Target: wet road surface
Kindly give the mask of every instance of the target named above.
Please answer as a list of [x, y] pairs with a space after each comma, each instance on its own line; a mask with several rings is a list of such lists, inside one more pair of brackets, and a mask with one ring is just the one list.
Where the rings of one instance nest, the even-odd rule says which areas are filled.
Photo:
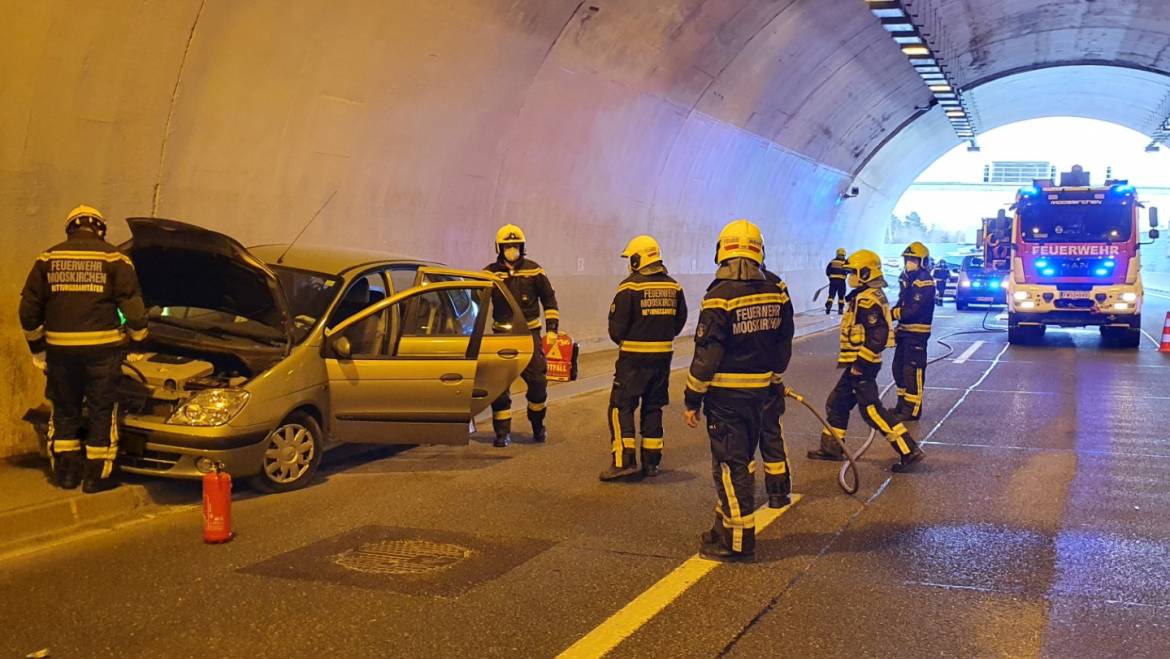
[[[760, 535], [756, 565], [717, 566], [667, 600], [625, 639], [609, 639], [617, 656], [1170, 656], [1170, 515], [1170, 439], [1166, 359], [1147, 338], [1138, 352], [1103, 348], [1095, 331], [1051, 330], [1042, 346], [1008, 348], [1004, 332], [961, 335], [951, 340], [955, 352], [928, 371], [925, 415], [913, 430], [929, 454], [919, 473], [891, 475], [892, 450], [880, 436], [862, 462], [862, 492], [847, 497], [835, 485], [837, 465], [804, 460], [818, 433], [817, 421], [790, 401], [785, 426], [799, 500]], [[551, 405], [549, 445], [531, 445], [520, 422], [513, 447], [497, 451], [483, 433], [460, 448], [382, 448], [359, 458], [327, 458], [319, 482], [298, 493], [237, 499], [233, 510], [238, 538], [225, 546], [202, 545], [198, 510], [189, 509], [0, 563], [0, 656], [20, 656], [47, 647], [54, 657], [321, 656], [556, 656], [692, 559], [714, 502], [706, 437], [681, 422], [682, 373], [674, 374], [662, 477], [641, 483], [601, 484], [596, 477], [607, 459], [604, 391]], [[835, 334], [825, 333], [799, 340], [786, 381], [820, 407], [835, 380]], [[945, 308], [934, 336], [978, 328], [985, 314]], [[1148, 300], [1145, 328], [1157, 337], [1170, 299]], [[849, 442], [859, 444], [867, 431], [854, 414]]]

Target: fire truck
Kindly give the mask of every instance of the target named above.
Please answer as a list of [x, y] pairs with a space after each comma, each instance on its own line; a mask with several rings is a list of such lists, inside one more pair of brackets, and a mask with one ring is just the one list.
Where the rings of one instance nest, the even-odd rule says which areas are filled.
[[[1123, 180], [1107, 180], [1104, 186], [1091, 186], [1089, 173], [1077, 166], [1062, 174], [1059, 187], [1051, 180], [1035, 180], [1033, 185], [1019, 189], [1012, 209], [1010, 255], [1012, 272], [1008, 281], [1009, 343], [1020, 344], [1038, 341], [1048, 326], [1073, 327], [1098, 326], [1103, 339], [1131, 349], [1139, 347], [1143, 290], [1140, 271], [1140, 249], [1141, 245], [1140, 210], [1136, 189]], [[1158, 238], [1158, 209], [1148, 208], [1149, 240]], [[1001, 209], [999, 218], [1007, 216]]]

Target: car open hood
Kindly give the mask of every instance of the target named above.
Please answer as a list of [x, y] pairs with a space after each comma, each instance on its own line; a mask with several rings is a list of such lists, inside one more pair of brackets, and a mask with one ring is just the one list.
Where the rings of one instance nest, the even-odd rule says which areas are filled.
[[146, 306], [195, 307], [235, 314], [277, 329], [286, 337], [292, 336], [287, 303], [277, 276], [261, 261], [252, 255], [237, 241], [225, 235], [182, 222], [157, 218], [127, 218], [133, 238], [121, 248], [134, 261]]

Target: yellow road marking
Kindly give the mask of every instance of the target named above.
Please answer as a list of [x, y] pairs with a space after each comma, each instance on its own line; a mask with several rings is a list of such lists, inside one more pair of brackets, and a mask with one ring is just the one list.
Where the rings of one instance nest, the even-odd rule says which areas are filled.
[[[597, 658], [605, 655], [647, 623], [701, 579], [722, 564], [696, 555], [688, 559], [560, 654], [557, 659]], [[756, 510], [755, 514], [757, 535], [800, 500], [802, 495], [793, 493], [791, 497], [791, 504], [781, 509], [774, 509], [764, 506]]]

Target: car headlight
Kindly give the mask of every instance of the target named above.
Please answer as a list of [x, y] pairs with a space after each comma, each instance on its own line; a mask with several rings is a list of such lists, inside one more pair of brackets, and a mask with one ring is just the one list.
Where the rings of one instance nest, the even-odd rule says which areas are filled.
[[963, 288], [968, 288], [971, 286], [971, 282], [966, 280], [962, 280], [959, 285]]
[[1130, 305], [1124, 302], [1114, 303], [1113, 308], [1116, 310], [1128, 310]]
[[1028, 300], [1029, 294], [1025, 291], [1016, 291], [1013, 296], [1015, 300], [1019, 301]]
[[1025, 309], [1032, 309], [1036, 306], [1035, 302], [1031, 301], [1025, 301], [1020, 304], [1020, 308]]
[[199, 392], [190, 398], [177, 409], [168, 420], [167, 424], [204, 427], [225, 425], [240, 412], [251, 395], [245, 389], [231, 389], [211, 389]]
[[1136, 302], [1138, 295], [1134, 292], [1124, 292], [1121, 296], [1121, 300], [1125, 302], [1130, 303]]

